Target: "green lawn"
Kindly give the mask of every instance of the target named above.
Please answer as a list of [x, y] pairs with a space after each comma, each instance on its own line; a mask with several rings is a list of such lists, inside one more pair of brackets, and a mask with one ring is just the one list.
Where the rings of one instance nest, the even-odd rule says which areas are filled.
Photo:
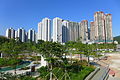
[[70, 78], [71, 76], [71, 80], [84, 80], [86, 76], [88, 76], [93, 70], [94, 72], [94, 68], [90, 67], [85, 67], [82, 69], [83, 70], [77, 73], [71, 73]]
[[[90, 66], [89, 68], [88, 66], [84, 66], [84, 67], [83, 66], [81, 71], [78, 71], [78, 72], [72, 71], [72, 70], [68, 71], [65, 73], [65, 70], [63, 68], [59, 68], [59, 67], [54, 68], [52, 72], [54, 73], [54, 75], [56, 75], [54, 76], [55, 79], [55, 76], [58, 78], [58, 80], [65, 80], [66, 77], [66, 80], [69, 80], [70, 77], [70, 80], [84, 80], [86, 76], [88, 76], [91, 72], [94, 71], [94, 68]], [[42, 75], [41, 76], [43, 76], [43, 74], [44, 74], [44, 76], [47, 74], [45, 72], [46, 70], [44, 68], [42, 68], [42, 72], [41, 73]], [[49, 72], [46, 72], [49, 73]], [[48, 77], [49, 77], [49, 74]], [[44, 73], [42, 74], [42, 73]], [[44, 71], [45, 70], [45, 71]]]

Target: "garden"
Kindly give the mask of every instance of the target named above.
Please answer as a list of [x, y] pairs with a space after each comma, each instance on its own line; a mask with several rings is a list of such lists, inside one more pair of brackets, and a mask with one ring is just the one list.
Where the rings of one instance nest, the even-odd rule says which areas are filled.
[[[0, 59], [0, 68], [7, 67], [14, 67], [15, 73], [15, 75], [8, 73], [0, 72], [0, 79], [7, 80], [83, 80], [96, 68], [92, 65], [90, 65], [90, 61], [89, 57], [91, 56], [96, 57], [102, 56], [95, 53], [100, 52], [99, 49], [107, 49], [105, 48], [111, 49], [115, 49], [115, 46], [117, 45], [111, 44], [84, 44], [80, 41], [75, 42], [73, 41], [69, 41], [64, 44], [65, 45], [58, 43], [54, 42], [50, 42], [46, 41], [38, 40], [38, 43], [32, 42], [21, 42], [18, 38], [18, 40], [9, 39], [0, 36], [0, 52], [2, 55], [2, 57]], [[22, 62], [28, 61], [33, 62], [31, 61], [36, 61], [34, 64], [42, 64], [37, 61], [40, 61], [41, 57], [37, 55], [39, 55], [43, 56], [45, 60], [47, 63], [47, 65], [40, 68], [35, 71], [41, 74], [38, 75], [40, 76], [35, 77], [35, 78], [30, 75], [22, 75], [24, 74], [17, 75], [16, 73], [16, 69], [18, 65], [22, 64]], [[31, 69], [29, 68], [31, 67], [25, 67], [30, 64], [26, 64], [28, 65], [21, 67], [20, 71], [21, 70]], [[74, 59], [71, 57], [75, 55], [77, 54], [79, 58], [75, 59]], [[83, 60], [82, 54], [83, 56], [84, 54], [87, 58], [87, 60]], [[70, 57], [67, 57], [68, 56]]]

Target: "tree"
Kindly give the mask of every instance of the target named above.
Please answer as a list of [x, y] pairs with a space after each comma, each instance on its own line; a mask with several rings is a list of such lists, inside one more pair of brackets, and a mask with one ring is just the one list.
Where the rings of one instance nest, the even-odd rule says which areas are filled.
[[2, 44], [9, 41], [10, 40], [3, 36], [0, 36], [0, 58], [2, 54], [1, 52], [3, 51], [1, 51], [2, 47]]
[[77, 44], [74, 45], [74, 47], [76, 50], [76, 54], [79, 54], [80, 56], [80, 60], [82, 63], [82, 54], [84, 54], [85, 43], [84, 45], [83, 43], [79, 41], [75, 43]]
[[[6, 43], [2, 44], [2, 50], [1, 48], [2, 52], [2, 53], [6, 54], [6, 58], [13, 58], [17, 59], [18, 55], [18, 54], [22, 53], [22, 48], [21, 44], [19, 44], [14, 40], [13, 39], [8, 42], [4, 42]], [[16, 65], [12, 65], [15, 67], [15, 75], [16, 73]], [[13, 64], [12, 62], [11, 64]]]
[[[84, 44], [86, 45], [84, 49], [85, 54], [88, 58], [87, 62], [88, 60], [88, 67], [90, 62], [89, 57], [90, 55], [94, 55], [97, 53], [93, 51], [96, 51], [94, 49], [94, 45], [90, 44]], [[95, 53], [95, 54], [94, 54], [94, 53]]]
[[50, 42], [46, 41], [47, 42], [42, 43], [39, 48], [39, 51], [48, 63], [49, 71], [50, 69], [50, 80], [52, 80], [53, 73], [52, 72], [53, 66], [53, 62], [55, 58], [59, 58], [58, 59], [62, 58], [64, 51], [64, 46], [59, 43], [54, 42]]
[[71, 58], [71, 64], [72, 62], [72, 55], [74, 51], [76, 42], [72, 41], [69, 41], [65, 43], [66, 49], [69, 54], [70, 54]]
[[1, 36], [0, 37], [0, 45], [4, 43], [9, 41], [9, 39], [5, 38], [7, 37]]

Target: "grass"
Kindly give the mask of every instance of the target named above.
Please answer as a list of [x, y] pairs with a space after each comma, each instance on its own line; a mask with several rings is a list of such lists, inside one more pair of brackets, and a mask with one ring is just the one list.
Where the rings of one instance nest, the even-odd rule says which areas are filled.
[[[55, 76], [58, 78], [58, 80], [65, 80], [65, 78], [66, 78], [66, 80], [69, 80], [70, 77], [70, 80], [84, 80], [91, 72], [94, 71], [94, 67], [91, 66], [83, 66], [81, 71], [76, 71], [76, 72], [71, 70], [70, 71], [68, 71], [65, 73], [65, 70], [63, 68], [60, 68], [60, 67], [56, 67], [52, 71], [54, 73], [55, 76], [53, 76], [55, 78]], [[45, 68], [42, 68], [42, 70], [39, 71], [41, 72], [41, 76], [43, 76], [43, 73], [45, 77], [46, 73], [44, 73], [46, 71]], [[47, 71], [47, 74], [50, 73]], [[48, 77], [49, 77], [49, 74]], [[66, 76], [66, 77], [65, 77]]]
[[80, 72], [76, 73], [70, 73], [71, 80], [84, 80], [86, 77], [87, 76], [93, 71], [94, 71], [94, 68], [90, 67], [84, 67]]

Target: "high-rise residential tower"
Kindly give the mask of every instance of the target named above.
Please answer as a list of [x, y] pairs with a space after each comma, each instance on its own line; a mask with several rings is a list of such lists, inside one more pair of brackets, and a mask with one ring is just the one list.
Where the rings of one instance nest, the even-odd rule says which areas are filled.
[[105, 17], [105, 35], [106, 39], [105, 37], [106, 42], [112, 42], [113, 38], [112, 33], [112, 15], [110, 14], [106, 14]]
[[80, 26], [79, 30], [80, 34], [79, 32], [80, 38], [80, 39], [82, 42], [85, 41], [87, 42], [88, 40], [88, 21], [86, 20], [84, 20], [80, 22], [79, 25]]
[[11, 31], [12, 30], [8, 29], [6, 31], [6, 36], [7, 38], [11, 38]]
[[28, 32], [28, 40], [34, 42], [35, 40], [35, 35], [36, 33], [34, 32], [36, 31], [31, 28]]
[[25, 42], [29, 41], [28, 40], [28, 32], [26, 32], [25, 35]]
[[15, 31], [15, 39], [18, 38], [18, 31]]
[[10, 38], [15, 39], [15, 30], [12, 28], [8, 29], [6, 31], [6, 37], [12, 39]]
[[112, 18], [111, 14], [105, 14], [101, 11], [97, 12], [94, 14], [94, 20], [95, 32], [95, 36], [96, 42], [101, 42], [103, 43], [106, 42], [104, 43], [109, 42], [107, 43], [111, 42], [110, 43], [113, 41], [112, 30]]
[[69, 25], [69, 21], [65, 20], [63, 20], [62, 25], [62, 42], [64, 43], [68, 41], [69, 41], [69, 30], [68, 29]]
[[68, 30], [69, 41], [77, 41], [78, 40], [80, 36], [79, 35], [79, 23], [75, 22], [69, 21]]
[[42, 21], [42, 40], [47, 41], [51, 41], [51, 20], [47, 18], [44, 18]]
[[21, 42], [25, 42], [26, 40], [26, 33], [24, 29], [23, 28], [19, 28], [17, 32], [18, 32], [17, 35], [19, 39]]
[[104, 17], [105, 19], [104, 13], [101, 11], [97, 12], [94, 14], [94, 21], [95, 29], [95, 33], [96, 41], [99, 42], [103, 42], [105, 39], [105, 26], [103, 25], [105, 25], [104, 21], [105, 23], [104, 19], [105, 21]]
[[53, 19], [53, 42], [58, 42], [62, 43], [62, 19], [61, 19], [57, 17]]
[[42, 22], [38, 23], [38, 32], [37, 37], [38, 35], [38, 40], [42, 40]]
[[90, 41], [94, 41], [96, 37], [95, 36], [95, 27], [94, 22], [90, 22]]
[[11, 38], [14, 39], [15, 39], [15, 30], [12, 28], [10, 28], [11, 32]]
[[24, 29], [22, 27], [22, 40], [20, 41], [25, 42], [25, 37], [26, 39], [25, 33], [26, 33]]
[[22, 40], [22, 28], [18, 28], [18, 37], [21, 42]]

